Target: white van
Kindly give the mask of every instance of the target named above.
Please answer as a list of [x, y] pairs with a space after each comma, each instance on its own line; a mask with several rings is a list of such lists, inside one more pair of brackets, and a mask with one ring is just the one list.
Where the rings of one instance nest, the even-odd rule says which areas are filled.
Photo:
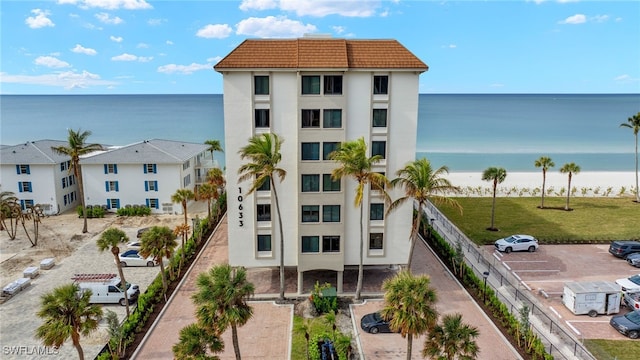
[[[120, 278], [114, 274], [77, 274], [71, 279], [79, 285], [81, 291], [91, 290], [92, 294], [90, 300], [91, 303], [118, 303], [123, 306], [125, 305], [125, 294], [122, 288]], [[138, 285], [127, 283], [127, 295], [130, 304], [135, 303], [140, 292]]]

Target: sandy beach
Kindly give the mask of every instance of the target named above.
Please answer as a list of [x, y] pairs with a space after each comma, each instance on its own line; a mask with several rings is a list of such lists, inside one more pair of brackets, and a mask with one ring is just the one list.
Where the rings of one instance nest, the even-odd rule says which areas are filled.
[[[632, 191], [635, 187], [635, 172], [580, 172], [572, 175], [571, 188], [577, 191], [571, 196], [606, 196], [610, 197], [623, 196], [633, 197]], [[537, 172], [508, 172], [504, 182], [499, 184], [497, 190], [497, 196], [532, 196], [533, 191], [541, 192], [542, 184], [542, 171]], [[482, 172], [452, 172], [445, 176], [452, 184], [462, 189], [462, 196], [491, 196], [492, 182], [488, 181], [482, 181]], [[567, 190], [568, 182], [568, 175], [555, 170], [546, 172], [546, 189], [547, 195], [557, 195], [563, 189]]]

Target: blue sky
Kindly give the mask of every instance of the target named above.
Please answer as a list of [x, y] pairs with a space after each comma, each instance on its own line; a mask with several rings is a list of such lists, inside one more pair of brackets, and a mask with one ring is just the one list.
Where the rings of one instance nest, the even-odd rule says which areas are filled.
[[640, 1], [578, 1], [574, 0], [500, 1], [441, 1], [287, 0], [194, 1], [98, 0], [4, 1], [0, 3], [1, 44], [0, 94], [222, 94], [222, 76], [211, 67], [246, 38], [297, 38], [307, 33], [328, 34], [336, 38], [360, 39], [387, 38], [397, 39], [431, 68], [420, 77], [420, 93], [640, 93]]

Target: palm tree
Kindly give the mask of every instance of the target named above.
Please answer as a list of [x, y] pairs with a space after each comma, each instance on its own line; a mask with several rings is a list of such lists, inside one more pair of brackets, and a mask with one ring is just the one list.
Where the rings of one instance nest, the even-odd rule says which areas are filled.
[[407, 338], [407, 360], [411, 360], [413, 337], [426, 333], [436, 325], [438, 315], [435, 305], [437, 298], [436, 290], [430, 286], [430, 278], [425, 275], [414, 276], [409, 271], [403, 270], [393, 277], [384, 280], [382, 288], [385, 292], [384, 297], [384, 305], [380, 315], [389, 322], [389, 326], [392, 331], [399, 332], [402, 336]]
[[52, 292], [46, 293], [41, 297], [41, 306], [37, 313], [39, 317], [44, 319], [44, 323], [36, 329], [35, 336], [43, 341], [43, 345], [58, 348], [70, 338], [79, 355], [80, 360], [84, 360], [84, 353], [80, 343], [80, 336], [87, 336], [98, 328], [98, 324], [103, 315], [102, 308], [98, 305], [90, 304], [91, 290], [80, 291], [78, 284], [73, 283], [54, 288]]
[[497, 231], [498, 229], [494, 227], [495, 209], [496, 197], [496, 193], [497, 185], [505, 180], [507, 173], [504, 168], [494, 167], [490, 167], [483, 171], [482, 178], [483, 181], [492, 181], [493, 189], [492, 211], [491, 214], [491, 226], [486, 230]]
[[245, 268], [234, 268], [227, 264], [213, 266], [208, 273], [202, 273], [198, 275], [196, 284], [198, 289], [191, 297], [197, 307], [196, 314], [199, 326], [210, 334], [216, 334], [223, 333], [230, 326], [232, 331], [232, 338], [236, 359], [241, 360], [237, 331], [237, 327], [245, 324], [253, 316], [253, 309], [246, 301], [254, 294], [255, 286], [247, 280]]
[[567, 173], [568, 175], [568, 181], [567, 196], [566, 201], [565, 210], [569, 211], [569, 202], [571, 191], [571, 185], [572, 175], [576, 174], [577, 175], [580, 171], [581, 170], [579, 166], [574, 163], [565, 163], [560, 170], [561, 173]]
[[304, 335], [306, 342], [306, 356], [307, 360], [309, 360], [310, 359], [309, 354], [309, 345], [311, 328], [311, 324], [309, 319], [303, 317], [300, 322], [296, 322], [294, 326], [294, 332], [300, 334], [304, 334]]
[[[189, 227], [188, 222], [187, 205], [188, 201], [195, 199], [195, 195], [193, 191], [189, 189], [184, 188], [182, 189], [178, 189], [171, 197], [171, 202], [181, 204], [182, 209], [184, 217], [184, 221], [183, 223], [185, 227]], [[180, 269], [185, 257], [185, 243], [188, 231], [184, 231], [186, 232], [182, 232], [181, 242], [182, 254], [180, 262]]]
[[83, 214], [84, 221], [82, 233], [88, 233], [87, 218], [87, 214], [85, 202], [82, 173], [80, 162], [80, 157], [95, 151], [103, 150], [103, 147], [99, 144], [87, 144], [86, 141], [88, 137], [92, 134], [91, 131], [85, 131], [68, 129], [68, 146], [62, 146], [52, 147], [52, 151], [59, 154], [69, 156], [71, 159], [71, 163], [69, 168], [69, 172], [72, 172], [77, 180], [78, 188]]
[[[18, 199], [13, 192], [5, 191], [0, 192], [0, 230], [6, 230], [11, 240], [15, 239], [17, 230], [18, 222], [18, 218], [15, 216], [22, 212], [20, 206], [18, 203]], [[9, 218], [9, 226], [7, 226], [5, 220]]]
[[638, 135], [640, 131], [640, 112], [636, 113], [638, 114], [632, 116], [628, 118], [628, 122], [620, 124], [620, 127], [626, 127], [632, 129], [635, 139], [635, 178], [636, 202], [640, 204], [640, 196], [639, 179], [638, 170], [639, 172], [638, 163]]
[[209, 148], [207, 150], [211, 152], [212, 157], [213, 159], [213, 152], [216, 151], [223, 153], [224, 151], [219, 140], [206, 140], [204, 143], [204, 144], [209, 146]]
[[424, 348], [422, 354], [423, 357], [435, 358], [445, 360], [453, 360], [457, 359], [472, 360], [477, 358], [479, 348], [475, 340], [479, 336], [479, 332], [476, 327], [463, 323], [461, 314], [457, 313], [455, 314], [448, 314], [443, 317], [442, 324], [437, 324], [429, 334], [424, 344]]
[[274, 133], [265, 133], [255, 136], [249, 139], [249, 144], [240, 149], [239, 154], [242, 159], [247, 159], [250, 161], [238, 168], [239, 182], [248, 180], [252, 180], [252, 184], [247, 194], [251, 194], [257, 189], [261, 187], [265, 181], [269, 181], [273, 192], [276, 206], [280, 239], [280, 291], [279, 298], [284, 300], [285, 286], [284, 257], [284, 240], [283, 227], [278, 195], [274, 178], [278, 176], [280, 183], [286, 178], [286, 171], [278, 166], [282, 157], [281, 152], [281, 147], [284, 140]]
[[195, 360], [217, 360], [220, 358], [216, 356], [210, 356], [207, 354], [207, 350], [213, 353], [218, 353], [224, 350], [224, 344], [222, 340], [217, 334], [208, 332], [197, 324], [195, 323], [187, 326], [181, 329], [179, 335], [179, 342], [173, 345], [172, 350], [176, 359]]
[[213, 199], [216, 201], [216, 221], [218, 220], [219, 212], [220, 212], [219, 205], [218, 201], [220, 197], [224, 190], [226, 183], [223, 170], [219, 168], [212, 168], [207, 173], [207, 183], [213, 185], [216, 191], [215, 191]]
[[218, 196], [218, 192], [215, 186], [209, 183], [205, 183], [200, 185], [197, 191], [197, 198], [200, 200], [207, 200], [207, 207], [208, 213], [207, 218], [211, 220], [211, 201]]
[[443, 166], [434, 171], [429, 160], [424, 158], [413, 161], [395, 173], [398, 177], [391, 181], [392, 186], [399, 186], [405, 189], [405, 196], [397, 199], [391, 203], [387, 212], [390, 212], [411, 198], [418, 203], [418, 212], [414, 216], [412, 229], [410, 237], [411, 243], [407, 268], [410, 272], [412, 256], [415, 243], [418, 233], [420, 224], [424, 219], [422, 215], [422, 209], [430, 199], [437, 204], [447, 204], [459, 209], [462, 213], [462, 208], [458, 202], [444, 195], [451, 192], [456, 193], [460, 191], [459, 187], [454, 186], [444, 177], [449, 171], [448, 167]]
[[376, 190], [380, 191], [385, 198], [385, 202], [389, 203], [389, 197], [384, 188], [389, 183], [387, 179], [383, 174], [372, 171], [373, 166], [382, 160], [382, 156], [376, 155], [367, 158], [367, 146], [362, 136], [357, 140], [345, 142], [340, 145], [337, 150], [329, 154], [329, 158], [336, 161], [340, 166], [333, 170], [331, 175], [332, 179], [336, 180], [346, 177], [352, 177], [357, 183], [356, 191], [354, 199], [354, 206], [360, 208], [360, 247], [358, 276], [355, 299], [359, 301], [362, 288], [363, 274], [364, 232], [363, 226], [364, 208], [363, 204], [364, 192], [369, 183]]
[[545, 187], [546, 183], [546, 174], [548, 169], [555, 166], [555, 164], [550, 157], [542, 156], [534, 162], [535, 167], [540, 168], [542, 168], [543, 181], [542, 185], [541, 200], [541, 204], [540, 208], [544, 208]]
[[177, 245], [173, 231], [168, 226], [155, 226], [143, 233], [141, 240], [141, 247], [138, 253], [143, 257], [153, 256], [160, 266], [160, 271], [163, 284], [163, 292], [166, 298], [167, 284], [166, 276], [164, 268], [163, 258], [171, 259]]
[[[109, 249], [113, 255], [122, 284], [126, 284], [126, 282], [119, 257], [120, 251], [119, 245], [128, 242], [129, 239], [125, 232], [116, 228], [109, 228], [103, 232], [97, 242], [98, 249], [102, 252]], [[125, 301], [127, 318], [130, 314], [128, 294], [125, 290]]]

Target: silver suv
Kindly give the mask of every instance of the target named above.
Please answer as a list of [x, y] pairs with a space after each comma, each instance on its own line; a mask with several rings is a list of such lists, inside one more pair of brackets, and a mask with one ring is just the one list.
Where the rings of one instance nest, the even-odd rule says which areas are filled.
[[538, 240], [530, 235], [511, 235], [511, 236], [497, 240], [494, 244], [497, 250], [509, 253], [512, 251], [524, 251], [535, 252], [538, 247]]

